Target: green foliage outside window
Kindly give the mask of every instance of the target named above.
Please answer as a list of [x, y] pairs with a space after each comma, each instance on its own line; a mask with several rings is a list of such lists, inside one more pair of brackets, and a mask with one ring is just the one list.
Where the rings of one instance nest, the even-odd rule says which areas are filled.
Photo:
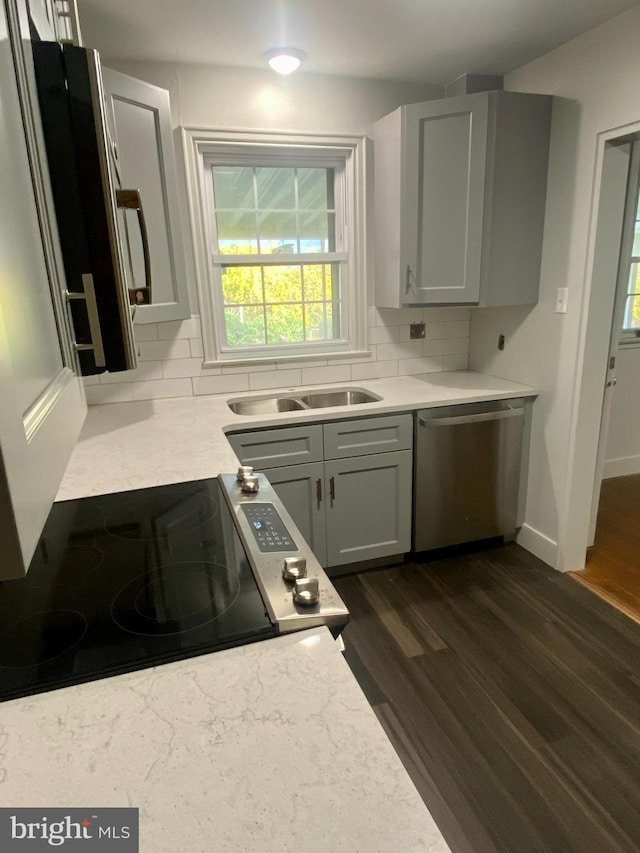
[[[232, 347], [287, 344], [334, 339], [339, 336], [339, 307], [335, 264], [289, 264], [279, 265], [228, 266], [223, 268], [222, 285], [228, 345]], [[225, 252], [231, 254], [254, 254], [246, 245], [234, 245]]]

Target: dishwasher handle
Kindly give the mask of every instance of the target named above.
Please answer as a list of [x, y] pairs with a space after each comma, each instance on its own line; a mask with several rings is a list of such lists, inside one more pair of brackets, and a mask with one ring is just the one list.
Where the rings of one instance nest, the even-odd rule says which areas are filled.
[[440, 427], [500, 420], [517, 417], [523, 417], [523, 408], [509, 409], [493, 412], [478, 413], [459, 416], [440, 418], [427, 418], [419, 417], [418, 419], [420, 426]]

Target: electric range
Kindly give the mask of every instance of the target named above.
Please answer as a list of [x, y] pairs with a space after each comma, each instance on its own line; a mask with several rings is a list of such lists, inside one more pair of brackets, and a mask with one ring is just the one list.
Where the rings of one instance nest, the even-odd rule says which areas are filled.
[[0, 583], [0, 701], [88, 681], [272, 637], [287, 632], [326, 624], [336, 636], [349, 619], [347, 610], [264, 475], [250, 477], [252, 492], [246, 492], [235, 474], [216, 478], [54, 503], [26, 577]]

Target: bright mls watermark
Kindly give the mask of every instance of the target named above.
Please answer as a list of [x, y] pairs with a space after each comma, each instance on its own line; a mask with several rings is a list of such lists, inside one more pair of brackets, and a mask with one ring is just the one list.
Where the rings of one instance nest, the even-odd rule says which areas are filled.
[[0, 851], [16, 852], [47, 851], [58, 849], [73, 851], [98, 851], [102, 853], [139, 853], [138, 827], [138, 808], [61, 809], [57, 808], [0, 808]]

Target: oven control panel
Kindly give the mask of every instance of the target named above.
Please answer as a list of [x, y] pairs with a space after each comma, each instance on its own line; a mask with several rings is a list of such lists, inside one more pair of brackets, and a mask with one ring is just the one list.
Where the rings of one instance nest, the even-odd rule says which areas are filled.
[[348, 621], [348, 611], [295, 522], [264, 474], [251, 471], [243, 466], [238, 474], [222, 473], [218, 478], [235, 525], [270, 619], [281, 634], [324, 625], [336, 636]]
[[247, 518], [253, 535], [261, 552], [297, 551], [297, 547], [291, 538], [285, 526], [273, 505], [268, 503], [242, 504], [242, 509]]

